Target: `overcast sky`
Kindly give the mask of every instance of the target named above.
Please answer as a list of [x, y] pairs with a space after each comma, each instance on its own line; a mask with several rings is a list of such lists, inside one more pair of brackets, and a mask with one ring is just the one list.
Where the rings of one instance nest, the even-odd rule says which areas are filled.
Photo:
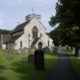
[[[56, 2], [59, 0], [0, 0], [0, 28], [4, 29], [8, 29], [11, 30], [15, 28], [18, 24], [19, 23], [21, 23], [25, 21], [25, 16], [27, 16], [29, 14], [33, 13], [41, 15], [41, 20], [42, 24], [46, 27], [48, 33], [49, 32], [54, 28], [51, 28], [48, 22], [49, 22], [51, 16], [54, 15], [55, 15], [56, 11], [55, 13], [55, 8]], [[31, 10], [34, 9], [34, 11]]]

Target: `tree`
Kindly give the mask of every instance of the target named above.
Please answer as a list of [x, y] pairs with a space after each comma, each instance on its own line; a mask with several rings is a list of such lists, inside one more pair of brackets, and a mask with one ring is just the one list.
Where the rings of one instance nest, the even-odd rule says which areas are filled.
[[0, 28], [0, 35], [1, 33], [4, 34], [10, 34], [11, 31], [9, 30], [1, 30]]
[[52, 38], [55, 45], [55, 46], [59, 46], [61, 40], [60, 39], [60, 35], [59, 28], [55, 28], [54, 30], [49, 33], [49, 36]]
[[63, 43], [68, 45], [72, 47], [76, 47], [74, 48], [76, 49], [75, 56], [78, 56], [78, 52], [80, 47], [80, 34], [79, 36], [80, 32], [80, 8], [79, 10], [80, 6], [80, 1], [78, 0], [58, 0], [58, 2], [56, 4], [56, 15], [51, 17], [51, 18], [50, 22], [49, 22], [52, 27], [58, 23], [60, 28], [62, 29], [60, 30], [61, 34], [60, 37]]

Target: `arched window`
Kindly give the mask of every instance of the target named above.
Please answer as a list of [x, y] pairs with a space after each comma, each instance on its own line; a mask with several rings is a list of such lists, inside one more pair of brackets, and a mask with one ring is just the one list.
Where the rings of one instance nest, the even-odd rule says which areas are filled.
[[42, 33], [40, 33], [40, 39], [42, 37]]
[[20, 41], [20, 48], [22, 48], [22, 41]]
[[38, 30], [36, 26], [34, 26], [32, 30], [33, 37], [34, 39], [38, 38]]
[[48, 45], [49, 47], [50, 43], [48, 40]]

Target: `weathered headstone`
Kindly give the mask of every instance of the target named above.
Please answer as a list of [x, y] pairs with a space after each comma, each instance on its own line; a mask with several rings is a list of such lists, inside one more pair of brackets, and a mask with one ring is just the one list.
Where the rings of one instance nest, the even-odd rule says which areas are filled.
[[45, 49], [44, 47], [44, 53], [50, 54], [50, 50], [47, 46]]
[[73, 56], [75, 54], [75, 50], [73, 50], [72, 52]]
[[18, 53], [21, 53], [28, 52], [28, 49], [26, 48], [19, 48], [18, 51]]
[[8, 53], [9, 50], [5, 49], [3, 51], [4, 53]]
[[22, 61], [23, 59], [24, 61], [29, 59], [26, 57], [22, 57]]
[[56, 46], [53, 50], [53, 53], [57, 54], [58, 52], [58, 48]]
[[25, 47], [24, 48], [24, 52], [28, 52], [29, 49]]
[[42, 70], [44, 70], [44, 52], [41, 50], [36, 50], [35, 53], [35, 58], [34, 56], [35, 60], [35, 69]]
[[30, 54], [28, 57], [28, 63], [34, 63], [34, 54]]
[[13, 58], [13, 53], [10, 51], [8, 51], [8, 58], [11, 59]]
[[18, 52], [19, 53], [21, 53], [21, 49], [19, 47]]

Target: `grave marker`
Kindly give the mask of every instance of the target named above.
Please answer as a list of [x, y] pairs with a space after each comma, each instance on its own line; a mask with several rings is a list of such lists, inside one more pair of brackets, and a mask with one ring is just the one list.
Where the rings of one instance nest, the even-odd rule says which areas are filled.
[[13, 53], [10, 51], [8, 51], [8, 58], [11, 59], [13, 58]]
[[57, 54], [58, 52], [58, 48], [56, 46], [53, 51], [53, 53]]
[[30, 54], [28, 57], [28, 63], [34, 63], [34, 54]]
[[50, 50], [47, 46], [45, 49], [44, 47], [44, 53], [50, 54]]
[[35, 53], [34, 57], [35, 59], [35, 69], [42, 70], [44, 70], [44, 52], [41, 50], [36, 50]]

